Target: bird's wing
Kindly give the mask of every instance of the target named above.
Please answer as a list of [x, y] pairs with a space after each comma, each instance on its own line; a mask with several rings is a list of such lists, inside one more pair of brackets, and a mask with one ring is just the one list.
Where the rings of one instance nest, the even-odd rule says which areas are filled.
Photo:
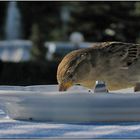
[[[104, 42], [106, 43], [102, 43], [102, 46], [101, 44], [100, 48], [107, 53], [110, 57], [111, 58], [117, 58], [116, 60], [120, 62], [120, 64], [123, 64], [119, 67], [123, 69], [127, 68], [126, 69], [130, 66], [132, 66], [139, 58], [140, 60], [140, 44], [127, 43], [119, 42]], [[116, 63], [115, 61], [114, 63]]]

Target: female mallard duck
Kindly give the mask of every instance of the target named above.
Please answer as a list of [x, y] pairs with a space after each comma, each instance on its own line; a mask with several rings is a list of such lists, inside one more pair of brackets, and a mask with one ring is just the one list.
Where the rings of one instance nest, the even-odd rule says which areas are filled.
[[[70, 87], [76, 84], [80, 84], [81, 85], [89, 88], [93, 88], [97, 80], [105, 81], [107, 83], [109, 91], [110, 90], [114, 90], [135, 86], [136, 82], [140, 82], [140, 44], [125, 43], [119, 42], [102, 42], [104, 43], [99, 43], [95, 44], [91, 47], [77, 50], [71, 52], [65, 56], [61, 62], [58, 67], [57, 74], [57, 78], [59, 85], [59, 89], [60, 91], [64, 91], [68, 89]], [[137, 83], [137, 87], [136, 90], [140, 89]]]

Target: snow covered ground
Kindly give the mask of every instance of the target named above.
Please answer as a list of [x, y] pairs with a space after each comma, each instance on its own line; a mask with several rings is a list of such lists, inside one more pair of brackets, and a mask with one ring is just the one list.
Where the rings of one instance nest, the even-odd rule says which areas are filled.
[[101, 123], [83, 124], [71, 124], [53, 123], [33, 122], [27, 122], [14, 120], [10, 119], [1, 111], [0, 116], [0, 138], [140, 138], [140, 122], [126, 122], [106, 123]]
[[[12, 120], [1, 110], [0, 110], [0, 138], [83, 138], [132, 138], [140, 138], [140, 122], [105, 122], [107, 123], [96, 122], [88, 124], [84, 123], [83, 124], [61, 123], [40, 122], [22, 121]], [[131, 88], [126, 91], [131, 92]]]

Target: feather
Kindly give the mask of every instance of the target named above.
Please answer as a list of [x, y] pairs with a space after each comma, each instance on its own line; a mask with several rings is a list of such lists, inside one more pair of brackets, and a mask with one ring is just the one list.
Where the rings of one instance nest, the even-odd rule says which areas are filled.
[[127, 69], [132, 65], [139, 59], [140, 59], [140, 45], [138, 44], [127, 43], [117, 42], [110, 42], [108, 43], [104, 42], [106, 43], [101, 43], [101, 47], [99, 48], [102, 48], [104, 52], [108, 54], [110, 57], [111, 58], [117, 58], [116, 60], [120, 62], [120, 64], [121, 64], [123, 65], [119, 67], [122, 69]]

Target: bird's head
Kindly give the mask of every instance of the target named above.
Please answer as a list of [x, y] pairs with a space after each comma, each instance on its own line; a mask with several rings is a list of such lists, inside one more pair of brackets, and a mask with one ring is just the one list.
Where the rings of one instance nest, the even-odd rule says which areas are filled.
[[73, 53], [74, 52], [70, 53], [63, 58], [63, 59], [60, 63], [57, 70], [57, 79], [59, 86], [59, 91], [66, 91], [66, 90], [74, 85], [75, 78], [74, 73], [74, 69], [73, 65], [74, 67], [76, 60], [76, 54], [75, 52]]
[[65, 91], [69, 88], [76, 84], [80, 84], [84, 81], [82, 81], [85, 77], [86, 76], [85, 71], [89, 72], [88, 71], [88, 69], [89, 67], [85, 65], [88, 65], [88, 54], [84, 49], [80, 49], [80, 50], [73, 51], [65, 56], [61, 62], [60, 63], [57, 70], [57, 79], [59, 86], [59, 91]]

